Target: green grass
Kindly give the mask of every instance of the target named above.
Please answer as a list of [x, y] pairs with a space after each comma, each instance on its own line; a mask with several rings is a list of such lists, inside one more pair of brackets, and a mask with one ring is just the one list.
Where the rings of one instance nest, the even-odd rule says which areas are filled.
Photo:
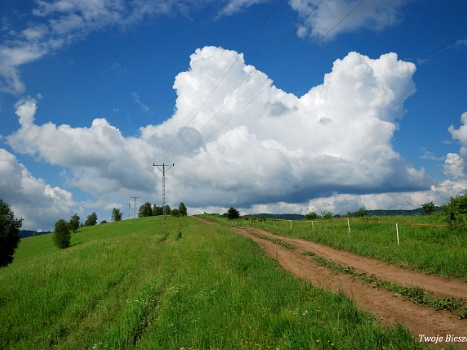
[[310, 282], [298, 280], [281, 269], [250, 240], [220, 227], [205, 225], [191, 218], [168, 218], [168, 235], [161, 232], [161, 217], [136, 219], [84, 228], [72, 235], [72, 247], [61, 251], [54, 247], [50, 235], [22, 239], [13, 264], [0, 270], [0, 348], [5, 349], [182, 349], [383, 349], [420, 349], [425, 347], [401, 326], [385, 328], [378, 324], [370, 314], [362, 312], [345, 295], [314, 288]]
[[[235, 223], [216, 216], [205, 217], [224, 225], [247, 225], [290, 237], [296, 237], [324, 244], [341, 250], [345, 250], [363, 256], [370, 257], [391, 263], [404, 268], [417, 270], [427, 274], [433, 274], [451, 278], [458, 278], [463, 281], [467, 282], [467, 231], [453, 230], [445, 226], [419, 226], [423, 224], [444, 224], [439, 216], [400, 217], [395, 216], [381, 217], [371, 217], [365, 220], [355, 219], [350, 219], [350, 234], [348, 230], [346, 219], [323, 220], [319, 219], [312, 222], [300, 221], [293, 221], [291, 230], [289, 221], [275, 221], [268, 219], [264, 223], [259, 221], [255, 222], [239, 220]], [[400, 245], [397, 244], [395, 223], [398, 223]]]

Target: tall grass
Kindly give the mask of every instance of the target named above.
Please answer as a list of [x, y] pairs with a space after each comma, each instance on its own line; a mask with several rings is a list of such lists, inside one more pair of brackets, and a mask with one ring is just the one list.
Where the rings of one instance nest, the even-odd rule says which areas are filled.
[[48, 235], [23, 239], [13, 264], [0, 270], [0, 349], [32, 349], [49, 348], [72, 349], [210, 349], [383, 349], [420, 349], [424, 346], [413, 338], [404, 327], [385, 328], [378, 324], [370, 314], [359, 311], [352, 301], [344, 296], [313, 287], [310, 282], [298, 280], [278, 267], [252, 241], [220, 227], [207, 226], [190, 218], [168, 218], [168, 234], [162, 234], [160, 217], [130, 220], [81, 229], [72, 236], [72, 247], [64, 250], [50, 249]]
[[[452, 229], [446, 226], [420, 226], [424, 224], [442, 224], [441, 219], [435, 216], [409, 217], [372, 217], [368, 220], [350, 219], [350, 231], [349, 233], [347, 219], [341, 219], [305, 221], [292, 221], [292, 229], [289, 221], [276, 221], [271, 219], [256, 222], [239, 220], [235, 223], [210, 215], [210, 219], [225, 225], [246, 225], [267, 230], [285, 236], [301, 238], [331, 246], [335, 248], [378, 259], [409, 269], [415, 269], [424, 273], [456, 278], [467, 281], [467, 232]], [[398, 226], [400, 245], [397, 244], [396, 231], [396, 222]]]

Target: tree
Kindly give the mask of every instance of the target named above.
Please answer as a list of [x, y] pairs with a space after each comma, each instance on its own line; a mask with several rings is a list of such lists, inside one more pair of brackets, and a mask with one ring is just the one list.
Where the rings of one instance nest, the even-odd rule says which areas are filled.
[[80, 226], [80, 218], [76, 212], [71, 218], [69, 222], [70, 231], [71, 230], [76, 233]]
[[187, 216], [187, 209], [184, 203], [182, 202], [181, 202], [178, 209], [181, 216]]
[[353, 215], [356, 217], [361, 217], [359, 218], [367, 216], [367, 214], [366, 207], [364, 206], [360, 207]]
[[230, 220], [239, 218], [240, 215], [238, 210], [233, 207], [232, 207], [228, 210], [227, 215], [228, 219]]
[[177, 216], [181, 215], [179, 209], [172, 209], [171, 211], [171, 215], [174, 216], [179, 217]]
[[117, 221], [121, 221], [122, 217], [122, 214], [120, 210], [121, 209], [113, 208], [112, 213], [112, 221], [116, 222]]
[[305, 215], [305, 220], [314, 220], [320, 218], [320, 217], [317, 213], [313, 211], [314, 212], [311, 212]]
[[146, 203], [140, 206], [138, 213], [138, 217], [145, 217], [152, 216], [153, 214], [152, 207], [151, 209], [151, 204], [148, 202], [146, 202]]
[[154, 216], [163, 215], [163, 208], [161, 207], [157, 207], [157, 206], [155, 203], [153, 206], [152, 215]]
[[429, 202], [428, 202], [421, 205], [421, 207], [425, 215], [431, 215], [436, 212], [436, 207], [433, 202], [433, 201]]
[[463, 194], [465, 195], [460, 195], [455, 197], [451, 197], [448, 203], [442, 206], [442, 215], [444, 216], [444, 220], [453, 228], [459, 228], [466, 229], [467, 219], [467, 194]]
[[63, 249], [70, 247], [71, 235], [68, 223], [65, 220], [61, 219], [55, 223], [55, 226], [54, 231], [52, 236], [54, 243], [58, 248]]
[[4, 267], [10, 264], [13, 260], [13, 256], [17, 248], [20, 241], [20, 233], [19, 231], [22, 225], [22, 219], [15, 219], [14, 213], [10, 208], [7, 203], [0, 199], [0, 267]]
[[166, 215], [170, 215], [171, 213], [171, 209], [169, 205], [165, 205]]
[[321, 213], [322, 218], [328, 220], [333, 218], [333, 216], [331, 212], [329, 211], [323, 210]]
[[97, 224], [97, 219], [98, 221], [97, 215], [94, 211], [93, 213], [87, 216], [87, 220], [85, 222], [84, 226], [92, 226]]

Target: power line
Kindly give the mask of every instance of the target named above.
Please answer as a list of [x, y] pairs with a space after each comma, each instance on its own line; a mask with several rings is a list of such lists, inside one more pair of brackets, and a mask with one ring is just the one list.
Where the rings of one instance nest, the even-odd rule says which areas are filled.
[[[220, 85], [239, 59], [241, 53], [244, 53], [249, 46], [252, 42], [275, 11], [281, 2], [283, 0], [279, 0], [269, 14], [243, 49], [237, 56], [235, 60], [208, 96], [189, 121], [183, 128], [182, 130], [167, 148], [162, 152], [165, 154], [179, 138], [184, 132], [198, 114], [202, 109]], [[175, 156], [178, 152], [174, 154]], [[323, 0], [320, 2], [325, 1]]]
[[[366, 0], [362, 0], [335, 25], [300, 56], [274, 79], [272, 80], [276, 81], [281, 78], [285, 74], [314, 48], [323, 40], [340, 24], [358, 8]], [[270, 87], [267, 86], [263, 89], [244, 106], [223, 124], [217, 129], [207, 137], [205, 138], [203, 142], [196, 146], [193, 150], [205, 144], [209, 138], [215, 134], [245, 109], [261, 95]], [[199, 131], [200, 132], [221, 110], [232, 100], [236, 93], [246, 85], [251, 79], [254, 73], [233, 95], [214, 115]], [[184, 144], [175, 154], [175, 155], [185, 147], [194, 137], [194, 136]], [[312, 14], [310, 13], [306, 18], [307, 18]], [[318, 5], [324, 1], [322, 0]], [[303, 20], [300, 25], [303, 24]], [[312, 10], [314, 11], [317, 7]], [[267, 60], [269, 60], [270, 56]], [[256, 69], [255, 75], [257, 71]]]
[[[266, 64], [280, 49], [290, 38], [305, 22], [316, 10], [325, 0], [321, 0], [308, 14], [290, 33], [279, 45], [253, 73], [232, 95], [221, 107], [198, 131], [199, 134], [226, 106], [238, 93]], [[173, 154], [175, 156], [197, 135], [195, 134], [187, 141]], [[239, 57], [237, 54], [237, 58], [234, 63], [229, 69], [229, 72], [233, 66], [237, 61]], [[222, 79], [222, 81], [225, 77], [225, 74]], [[198, 109], [197, 113], [200, 111]], [[194, 117], [190, 121], [191, 121]]]

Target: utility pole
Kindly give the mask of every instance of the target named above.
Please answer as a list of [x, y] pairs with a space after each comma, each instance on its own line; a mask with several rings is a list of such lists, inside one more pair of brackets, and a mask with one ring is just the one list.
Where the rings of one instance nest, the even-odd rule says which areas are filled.
[[[163, 210], [163, 232], [167, 231], [166, 230], [166, 214], [165, 195], [165, 174], [167, 170], [174, 166], [174, 162], [172, 165], [173, 166], [167, 165], [164, 164], [160, 165], [153, 164], [153, 166], [156, 166], [162, 173], [162, 190]], [[160, 168], [161, 166], [162, 168], [162, 169]]]
[[136, 199], [140, 197], [130, 197], [134, 199], [134, 218], [136, 218]]
[[130, 220], [131, 216], [130, 218], [130, 213], [131, 203], [129, 203], [129, 212], [128, 217]]

